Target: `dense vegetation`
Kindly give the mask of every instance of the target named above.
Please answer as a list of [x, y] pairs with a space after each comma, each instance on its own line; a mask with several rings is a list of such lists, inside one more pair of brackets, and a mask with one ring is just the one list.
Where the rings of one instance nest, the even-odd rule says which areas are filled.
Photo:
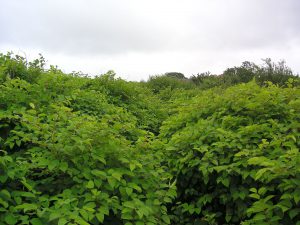
[[19, 56], [0, 54], [0, 224], [60, 224], [150, 225], [177, 224], [189, 225], [240, 224], [248, 225], [261, 224], [300, 224], [300, 98], [299, 79], [283, 62], [273, 63], [267, 58], [263, 67], [245, 61], [240, 67], [229, 68], [220, 76], [203, 73], [187, 78], [181, 73], [168, 73], [164, 75], [150, 77], [147, 82], [129, 82], [116, 78], [112, 71], [93, 78], [76, 73], [66, 74], [56, 67], [44, 68], [46, 60], [42, 57], [31, 62]]

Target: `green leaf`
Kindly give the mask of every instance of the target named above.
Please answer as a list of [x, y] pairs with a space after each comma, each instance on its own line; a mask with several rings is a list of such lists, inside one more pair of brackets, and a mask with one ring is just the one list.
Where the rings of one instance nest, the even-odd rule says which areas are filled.
[[131, 196], [132, 192], [133, 194], [133, 189], [129, 187], [126, 187], [125, 190], [128, 196]]
[[5, 173], [4, 175], [0, 175], [0, 183], [5, 183], [8, 177]]
[[94, 188], [94, 183], [91, 179], [90, 182], [89, 180], [86, 186], [86, 187], [90, 189]]
[[263, 168], [259, 170], [258, 171], [255, 176], [254, 179], [257, 180], [260, 178], [261, 178], [261, 177], [264, 173], [268, 171], [268, 168]]
[[105, 215], [109, 215], [109, 210], [108, 206], [104, 206], [106, 205], [102, 206], [99, 208], [99, 211]]
[[11, 195], [10, 194], [6, 189], [2, 189], [0, 192], [0, 198], [2, 196], [6, 198], [4, 199], [11, 199]]
[[122, 176], [123, 175], [118, 172], [114, 172], [113, 174], [112, 172], [112, 177], [116, 178], [119, 182], [120, 181]]
[[154, 205], [160, 205], [162, 203], [157, 199], [156, 198], [153, 202]]
[[15, 207], [17, 209], [23, 209], [24, 213], [28, 212], [29, 211], [33, 211], [37, 210], [38, 206], [37, 208], [37, 205], [28, 203], [24, 203]]
[[36, 196], [36, 195], [30, 192], [19, 192], [20, 196], [30, 198], [35, 198]]
[[16, 140], [16, 144], [19, 148], [21, 145], [21, 140]]
[[249, 197], [257, 199], [260, 199], [260, 195], [256, 194], [257, 193], [253, 193], [249, 195]]
[[134, 209], [135, 207], [134, 203], [131, 201], [127, 201], [123, 203], [123, 206]]
[[59, 165], [59, 161], [57, 160], [53, 160], [49, 162], [48, 167], [50, 171], [51, 171]]
[[109, 185], [112, 187], [110, 188], [114, 188], [116, 185], [116, 180], [114, 178], [110, 177], [107, 178]]
[[44, 223], [38, 218], [34, 218], [30, 220], [31, 224], [34, 225], [43, 225]]
[[68, 163], [64, 162], [62, 162], [59, 167], [61, 171], [65, 172], [68, 168]]
[[232, 215], [228, 214], [226, 214], [225, 219], [227, 223], [230, 222], [230, 221], [232, 217]]
[[104, 219], [104, 214], [101, 212], [97, 213], [96, 212], [96, 217], [100, 223], [103, 223]]
[[106, 178], [107, 175], [106, 174], [104, 171], [96, 170], [92, 170], [91, 173], [96, 176], [103, 178]]
[[68, 221], [64, 218], [60, 218], [58, 221], [58, 225], [65, 225]]
[[60, 216], [61, 218], [61, 213], [57, 212], [52, 212], [49, 217], [49, 221], [51, 221], [59, 218]]
[[290, 209], [289, 213], [288, 213], [290, 218], [293, 219], [295, 217], [300, 214], [300, 208], [296, 208], [291, 210]]
[[229, 187], [229, 178], [223, 178], [222, 180], [221, 178], [221, 182], [225, 187]]
[[142, 210], [138, 209], [137, 211], [136, 209], [136, 212], [138, 215], [140, 219], [142, 219], [144, 215]]
[[136, 165], [132, 163], [130, 163], [129, 167], [130, 165], [130, 170], [133, 171], [136, 167]]
[[266, 215], [259, 213], [260, 214], [256, 214], [253, 219], [254, 221], [258, 221], [265, 220], [266, 219]]
[[265, 187], [261, 187], [258, 191], [259, 196], [260, 195], [264, 195], [267, 191], [267, 190]]
[[16, 143], [11, 142], [9, 145], [10, 149], [14, 149], [13, 148], [15, 144]]
[[35, 105], [33, 103], [29, 103], [30, 107], [33, 109], [35, 109]]
[[170, 220], [169, 216], [165, 215], [161, 215], [163, 216], [161, 217], [163, 221], [167, 224], [170, 224]]
[[129, 183], [128, 186], [134, 189], [139, 192], [141, 192], [142, 191], [141, 186], [140, 188], [137, 184], [133, 183]]
[[172, 199], [168, 197], [164, 197], [163, 201], [169, 203], [173, 202], [172, 201]]
[[[81, 209], [79, 212], [82, 217], [84, 220], [88, 220], [89, 216], [89, 214], [85, 211], [87, 210]], [[80, 219], [79, 218], [79, 220], [80, 220]]]
[[96, 155], [98, 156], [94, 155], [93, 155], [93, 157], [101, 162], [102, 162], [105, 166], [107, 162], [106, 162], [105, 158], [104, 158], [101, 156]]
[[4, 220], [7, 224], [12, 225], [16, 224], [18, 220], [16, 218], [13, 214], [7, 214], [4, 218]]
[[131, 220], [133, 218], [131, 214], [132, 213], [124, 213], [122, 212], [121, 218], [127, 220]]
[[9, 205], [8, 202], [5, 201], [0, 198], [0, 203], [4, 208], [8, 208]]
[[78, 217], [75, 219], [75, 222], [79, 224], [80, 225], [91, 225], [82, 219]]
[[293, 194], [294, 200], [297, 205], [300, 201], [300, 191], [298, 190], [299, 191], [295, 191]]

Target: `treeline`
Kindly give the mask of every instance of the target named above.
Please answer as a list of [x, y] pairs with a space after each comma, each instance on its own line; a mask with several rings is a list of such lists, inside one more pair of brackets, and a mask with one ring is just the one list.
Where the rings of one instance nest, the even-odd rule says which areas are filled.
[[153, 89], [155, 93], [160, 89], [167, 87], [176, 88], [181, 87], [187, 89], [197, 87], [203, 89], [207, 89], [219, 86], [226, 88], [227, 87], [242, 83], [247, 83], [253, 80], [255, 80], [257, 84], [265, 86], [266, 82], [271, 82], [281, 87], [285, 86], [290, 78], [297, 80], [299, 80], [299, 75], [293, 73], [283, 60], [277, 63], [271, 62], [273, 61], [269, 58], [263, 60], [264, 64], [259, 66], [253, 63], [247, 61], [243, 62], [241, 66], [226, 69], [221, 75], [214, 75], [209, 72], [200, 73], [196, 75], [192, 75], [190, 78], [185, 77], [185, 75], [181, 73], [175, 72], [170, 72], [163, 75], [157, 76], [152, 76], [148, 81], [149, 84]]
[[0, 224], [31, 224], [36, 225], [53, 224], [156, 225], [170, 224], [195, 225], [238, 224], [249, 225], [271, 224], [298, 225], [300, 220], [300, 99], [299, 78], [283, 62], [273, 63], [268, 58], [261, 67], [247, 61], [239, 67], [229, 68], [221, 75], [217, 76], [205, 73], [188, 78], [180, 73], [167, 73], [163, 75], [150, 77], [147, 82], [128, 82], [116, 77], [113, 71], [92, 78], [78, 73], [65, 74], [55, 66], [45, 69], [45, 59], [41, 56], [31, 62], [22, 57], [11, 54], [0, 54]]

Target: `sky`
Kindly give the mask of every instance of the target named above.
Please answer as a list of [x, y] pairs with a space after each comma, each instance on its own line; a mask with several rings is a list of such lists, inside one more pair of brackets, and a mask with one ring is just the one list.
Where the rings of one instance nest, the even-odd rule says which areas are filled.
[[227, 68], [240, 65], [244, 61], [250, 61], [261, 65], [263, 59], [268, 57], [274, 61], [285, 60], [288, 66], [296, 73], [300, 73], [300, 0], [167, 0], [37, 0], [0, 0], [0, 52], [12, 51], [17, 54], [24, 56], [29, 60], [36, 58], [40, 52], [46, 59], [48, 65], [56, 65], [65, 72], [79, 71], [92, 75], [99, 75], [113, 69], [122, 79], [138, 81], [145, 80], [151, 75], [158, 75], [167, 72], [182, 72], [188, 77], [195, 74], [208, 71], [214, 74], [220, 74]]

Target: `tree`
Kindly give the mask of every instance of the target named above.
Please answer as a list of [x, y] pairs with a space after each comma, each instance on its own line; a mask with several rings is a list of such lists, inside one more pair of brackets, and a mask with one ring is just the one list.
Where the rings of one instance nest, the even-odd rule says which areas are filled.
[[173, 78], [182, 79], [187, 79], [184, 74], [183, 74], [179, 72], [167, 72], [166, 74], [165, 72], [165, 76]]

